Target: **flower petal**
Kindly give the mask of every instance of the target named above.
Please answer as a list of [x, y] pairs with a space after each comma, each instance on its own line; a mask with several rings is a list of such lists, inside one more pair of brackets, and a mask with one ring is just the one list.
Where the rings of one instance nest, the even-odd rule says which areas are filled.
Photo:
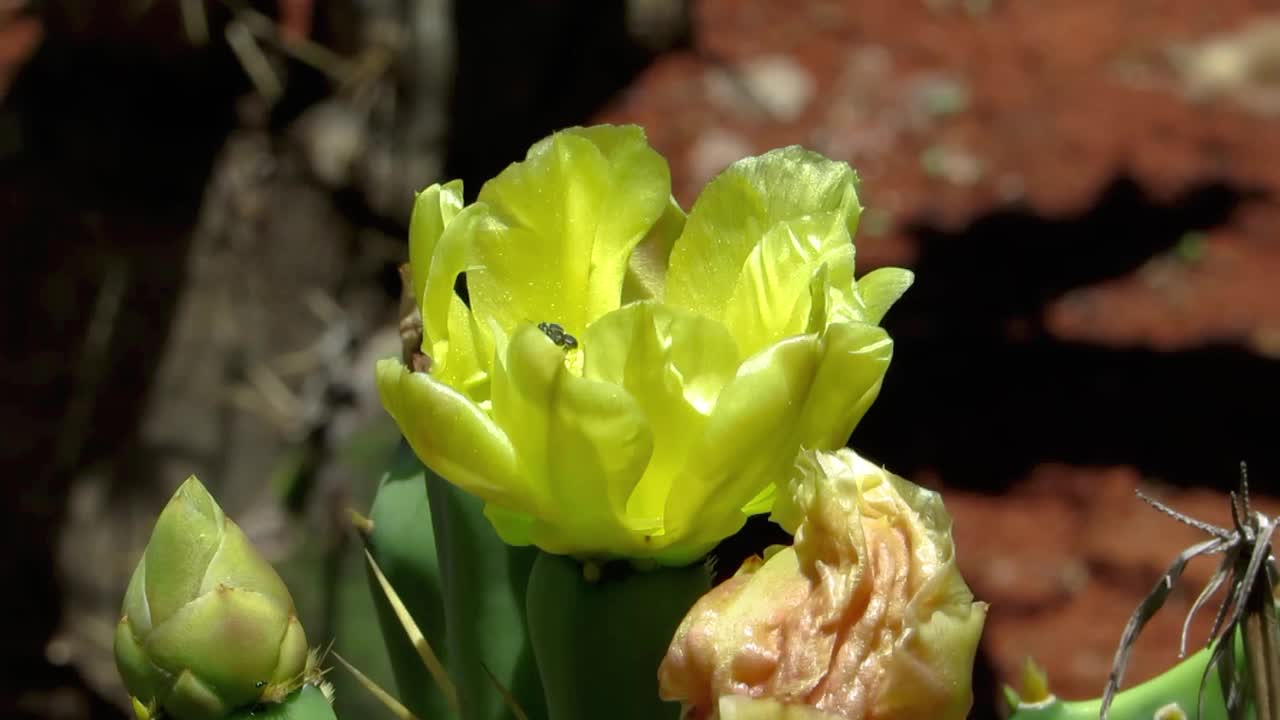
[[744, 354], [750, 355], [785, 337], [804, 333], [810, 309], [810, 280], [820, 267], [829, 265], [841, 270], [847, 267], [850, 281], [848, 287], [852, 288], [853, 245], [847, 231], [843, 214], [832, 212], [778, 223], [768, 230], [748, 255], [723, 314], [725, 324], [738, 342]]
[[667, 210], [670, 196], [670, 177], [666, 160], [647, 145], [643, 131], [636, 126], [602, 126], [564, 130], [534, 145], [523, 162], [513, 164], [483, 187], [478, 198], [493, 221], [477, 225], [474, 242], [476, 269], [467, 274], [472, 308], [483, 321], [493, 317], [507, 333], [521, 323], [556, 322], [572, 334], [580, 334], [590, 321], [619, 306], [629, 254]]
[[670, 253], [676, 240], [683, 231], [686, 220], [686, 215], [673, 196], [661, 217], [645, 237], [634, 249], [629, 257], [627, 272], [623, 287], [622, 301], [624, 305], [634, 301], [651, 299], [662, 300], [665, 293], [665, 282]]
[[764, 234], [779, 223], [821, 213], [836, 213], [844, 218], [849, 237], [855, 232], [861, 209], [856, 192], [856, 176], [847, 163], [832, 161], [796, 145], [736, 162], [708, 184], [693, 206], [682, 234], [672, 251], [666, 289], [666, 302], [712, 317], [722, 317], [746, 261]]
[[220, 587], [232, 587], [257, 592], [274, 599], [281, 603], [291, 605], [292, 601], [288, 588], [269, 562], [256, 549], [240, 527], [232, 522], [225, 522], [222, 527], [223, 537], [217, 545], [217, 549], [204, 569], [204, 573], [198, 593], [203, 594], [216, 591]]
[[433, 360], [432, 375], [465, 395], [478, 404], [488, 399], [489, 368], [493, 355], [493, 339], [479, 328], [472, 313], [456, 293], [449, 298], [448, 313], [446, 323], [448, 339], [435, 342], [429, 352]]
[[148, 655], [159, 668], [187, 669], [215, 691], [226, 707], [233, 708], [250, 703], [258, 694], [255, 682], [272, 679], [280, 658], [281, 643], [292, 622], [292, 608], [284, 607], [273, 598], [254, 591], [230, 587], [222, 587], [198, 597], [183, 606], [166, 622], [155, 627], [143, 644]]
[[434, 184], [419, 193], [416, 198], [410, 221], [409, 256], [414, 297], [421, 301], [438, 240], [446, 227], [463, 207], [463, 187], [461, 179], [442, 184]]
[[588, 552], [601, 547], [643, 550], [643, 536], [627, 521], [626, 502], [643, 474], [653, 448], [647, 420], [636, 401], [620, 386], [575, 375], [565, 365], [565, 351], [533, 326], [524, 325], [510, 339], [505, 357], [495, 368], [492, 389], [493, 420], [509, 430], [521, 470], [535, 486], [543, 503], [532, 514], [536, 522], [529, 532], [534, 542], [547, 551], [561, 553]]
[[[845, 448], [834, 453], [803, 454], [778, 502], [786, 527], [795, 534], [795, 544], [753, 563], [697, 601], [680, 626], [659, 671], [661, 696], [682, 701], [690, 717], [788, 717], [778, 710], [807, 706], [838, 718], [928, 718], [961, 720], [971, 706], [971, 673], [986, 608], [974, 599], [956, 568], [950, 521], [939, 496], [880, 469]], [[725, 697], [742, 696], [743, 707], [761, 712], [740, 715], [726, 712]], [[776, 707], [753, 704], [768, 698]]]
[[809, 706], [796, 704], [785, 704], [771, 698], [757, 698], [735, 695], [727, 695], [719, 698], [718, 703], [719, 720], [844, 720], [838, 716], [829, 714]]
[[494, 528], [501, 541], [508, 545], [519, 547], [526, 546], [533, 544], [533, 530], [536, 522], [534, 518], [526, 512], [515, 511], [490, 503], [486, 503], [483, 512]]
[[457, 391], [426, 373], [409, 371], [397, 358], [378, 361], [376, 368], [377, 387], [383, 406], [396, 421], [402, 433], [422, 461], [444, 478], [482, 499], [512, 508], [533, 507], [535, 502], [531, 485], [517, 467], [515, 451], [505, 432], [478, 406]]
[[[455, 291], [458, 275], [466, 271], [474, 260], [474, 241], [477, 226], [492, 222], [481, 205], [472, 205], [461, 210], [449, 220], [433, 244], [429, 243], [430, 232], [421, 232], [417, 244], [411, 237], [411, 258], [415, 244], [419, 248], [417, 257], [410, 262], [414, 268], [426, 268], [413, 273], [415, 284], [420, 272], [426, 277], [419, 299], [424, 330], [423, 350], [433, 358], [433, 376], [478, 403], [487, 399], [488, 370], [494, 351], [494, 338], [487, 328], [479, 326], [471, 311]], [[429, 244], [432, 251], [430, 256], [422, 258]]]
[[800, 419], [802, 444], [808, 449], [832, 450], [844, 446], [856, 425], [875, 400], [892, 357], [893, 344], [887, 333], [877, 326], [860, 323], [841, 323], [828, 327], [820, 342], [818, 368]]
[[800, 445], [800, 416], [818, 368], [818, 339], [812, 335], [792, 337], [769, 348], [744, 363], [733, 380], [721, 392], [707, 427], [691, 454], [680, 482], [672, 489], [665, 515], [668, 544], [678, 540], [681, 544], [659, 560], [666, 562], [689, 561], [741, 527], [746, 518], [741, 509], [760, 494], [769, 484], [788, 474]]
[[199, 593], [206, 569], [217, 551], [228, 525], [223, 511], [200, 483], [189, 477], [178, 489], [158, 517], [145, 553], [146, 571], [143, 576], [146, 603], [153, 628], [162, 624]]
[[684, 478], [689, 456], [698, 442], [722, 388], [733, 378], [738, 366], [738, 350], [726, 329], [715, 321], [651, 302], [637, 302], [608, 314], [591, 325], [584, 337], [585, 356], [584, 376], [622, 387], [636, 400], [648, 420], [654, 440], [653, 452], [644, 474], [628, 501], [627, 512], [637, 524], [660, 527], [672, 485]]
[[[448, 322], [451, 305], [462, 302], [455, 292], [457, 276], [467, 270], [474, 261], [474, 241], [477, 226], [488, 221], [484, 206], [473, 205], [465, 208], [455, 215], [439, 235], [429, 242], [430, 234], [425, 232], [411, 238], [410, 249], [413, 281], [417, 286], [419, 275], [423, 276], [423, 285], [416, 296], [421, 307], [424, 333], [424, 350], [431, 351], [433, 346], [449, 338]], [[425, 255], [428, 245], [432, 254]]]
[[914, 273], [907, 269], [894, 267], [882, 267], [867, 274], [857, 281], [857, 292], [863, 304], [863, 318], [865, 322], [878, 325], [891, 306], [904, 295], [914, 281]]

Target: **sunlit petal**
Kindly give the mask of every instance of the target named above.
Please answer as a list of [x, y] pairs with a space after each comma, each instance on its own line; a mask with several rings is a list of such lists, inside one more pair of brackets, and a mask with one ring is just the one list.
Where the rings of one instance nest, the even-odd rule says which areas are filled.
[[779, 223], [821, 213], [836, 213], [843, 217], [849, 237], [855, 232], [861, 208], [856, 194], [856, 176], [846, 163], [835, 162], [795, 145], [736, 162], [709, 183], [692, 207], [683, 232], [672, 251], [667, 279], [665, 302], [715, 318], [722, 318], [745, 262], [766, 233]]
[[810, 303], [809, 282], [819, 267], [826, 265], [847, 265], [851, 277], [853, 256], [844, 216], [839, 213], [823, 213], [776, 224], [764, 234], [759, 243], [748, 255], [723, 314], [725, 324], [745, 354], [752, 354], [785, 337], [804, 333], [809, 317]]
[[864, 323], [879, 324], [891, 306], [904, 295], [914, 281], [914, 273], [907, 269], [894, 267], [883, 267], [869, 273], [857, 281], [857, 291], [864, 306], [863, 317]]
[[683, 552], [697, 552], [738, 530], [746, 520], [741, 510], [770, 484], [787, 475], [800, 444], [800, 420], [804, 398], [808, 394], [818, 368], [818, 339], [813, 336], [798, 336], [776, 344], [743, 363], [734, 379], [722, 389], [706, 428], [690, 456], [683, 475], [673, 485], [666, 509], [666, 533], [684, 544], [665, 559], [673, 560]]
[[649, 147], [639, 127], [598, 126], [561, 131], [533, 146], [524, 162], [514, 164], [484, 186], [479, 198], [491, 220], [474, 228], [475, 269], [467, 274], [473, 310], [482, 318], [494, 318], [507, 332], [521, 323], [555, 322], [574, 334], [582, 333], [590, 321], [619, 306], [629, 255], [667, 210], [670, 197], [670, 178], [666, 160]]
[[631, 253], [623, 286], [622, 303], [626, 304], [638, 300], [662, 300], [665, 293], [665, 283], [670, 254], [676, 240], [683, 231], [686, 215], [674, 198], [670, 198], [663, 215]]
[[603, 317], [590, 327], [585, 337], [586, 357], [584, 376], [625, 388], [636, 400], [649, 423], [654, 439], [654, 449], [643, 477], [630, 498], [627, 511], [636, 523], [660, 526], [673, 483], [700, 481], [688, 475], [687, 467], [723, 387], [733, 378], [738, 366], [738, 351], [724, 326], [712, 320], [650, 302], [632, 304]]
[[496, 367], [492, 387], [493, 417], [500, 426], [508, 428], [521, 468], [540, 494], [531, 535], [540, 546], [555, 552], [584, 552], [595, 544], [620, 548], [643, 541], [628, 525], [626, 508], [628, 499], [648, 464], [653, 445], [646, 417], [636, 402], [620, 385], [577, 376], [565, 366], [565, 351], [533, 326], [523, 326], [511, 338], [504, 361]]
[[410, 221], [410, 232], [409, 255], [414, 297], [421, 299], [427, 282], [427, 269], [432, 266], [437, 243], [445, 228], [463, 208], [463, 187], [461, 179], [443, 184], [433, 184], [417, 195]]
[[425, 373], [412, 372], [397, 359], [387, 359], [378, 362], [376, 370], [377, 387], [384, 407], [397, 423], [402, 433], [419, 457], [433, 470], [453, 483], [487, 501], [510, 507], [526, 506], [534, 501], [530, 482], [518, 466], [515, 452], [504, 430], [477, 405], [454, 389]]
[[818, 368], [801, 416], [802, 442], [806, 448], [831, 450], [844, 446], [853, 430], [876, 398], [892, 357], [893, 344], [886, 332], [879, 327], [860, 323], [845, 323], [831, 326], [823, 335], [820, 343]]

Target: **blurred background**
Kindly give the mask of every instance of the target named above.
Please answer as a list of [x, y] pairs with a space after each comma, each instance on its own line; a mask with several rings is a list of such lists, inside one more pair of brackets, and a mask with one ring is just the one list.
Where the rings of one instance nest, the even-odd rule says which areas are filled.
[[[1099, 695], [1125, 619], [1177, 552], [1198, 538], [1133, 497], [1138, 487], [1202, 519], [1225, 524], [1240, 461], [1248, 460], [1258, 506], [1280, 514], [1280, 205], [1280, 2], [1233, 0], [332, 0], [120, 0], [97, 2], [0, 0], [0, 224], [4, 349], [0, 359], [0, 467], [4, 467], [0, 716], [8, 718], [124, 718], [110, 645], [124, 587], [156, 513], [183, 478], [197, 473], [288, 579], [314, 642], [336, 637], [336, 648], [387, 684], [390, 680], [346, 508], [365, 509], [396, 435], [372, 391], [372, 360], [398, 352], [395, 310], [413, 192], [441, 178], [463, 177], [469, 194], [549, 131], [576, 123], [640, 123], [671, 162], [676, 194], [686, 208], [707, 179], [736, 159], [795, 142], [851, 163], [862, 175], [865, 212], [857, 239], [860, 271], [891, 263], [916, 269], [918, 284], [885, 321], [898, 345], [884, 392], [851, 441], [865, 454], [916, 481], [946, 491], [965, 577], [992, 608], [975, 682], [974, 718], [998, 717], [997, 692], [1030, 654], [1048, 669], [1052, 689], [1066, 698]], [[1203, 560], [1139, 642], [1128, 677], [1137, 682], [1174, 663], [1180, 619], [1213, 568]], [[333, 672], [344, 717], [380, 717], [341, 671]], [[756, 522], [723, 551], [736, 558], [770, 537]]]

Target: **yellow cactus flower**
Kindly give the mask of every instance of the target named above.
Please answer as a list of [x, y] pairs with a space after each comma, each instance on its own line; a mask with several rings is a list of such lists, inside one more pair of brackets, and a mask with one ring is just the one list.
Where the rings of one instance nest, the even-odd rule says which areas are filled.
[[[687, 217], [671, 197], [668, 165], [635, 126], [598, 126], [561, 131], [534, 145], [526, 157], [484, 185], [475, 204], [464, 206], [460, 182], [432, 186], [418, 196], [410, 227], [411, 288], [422, 312], [424, 363], [383, 360], [376, 369], [381, 400], [423, 462], [448, 481], [486, 500], [486, 513], [504, 541], [587, 558], [646, 558], [674, 566], [692, 562], [773, 502], [772, 480], [785, 474], [800, 447], [841, 447], [878, 392], [893, 346], [878, 321], [912, 281], [908, 270], [882, 268], [855, 282], [853, 234], [861, 211], [850, 167], [794, 146], [737, 162], [709, 184]], [[458, 275], [465, 275], [468, 301], [454, 293]]]
[[985, 617], [986, 605], [975, 600], [956, 568], [950, 521], [939, 496], [877, 467], [848, 449], [833, 453], [805, 453], [788, 492], [781, 493], [773, 517], [796, 535], [794, 546], [773, 550], [766, 560], [753, 562], [699, 600], [683, 620], [658, 671], [662, 697], [683, 702], [687, 718], [730, 720], [842, 719], [847, 720], [963, 720], [972, 705], [971, 672]]

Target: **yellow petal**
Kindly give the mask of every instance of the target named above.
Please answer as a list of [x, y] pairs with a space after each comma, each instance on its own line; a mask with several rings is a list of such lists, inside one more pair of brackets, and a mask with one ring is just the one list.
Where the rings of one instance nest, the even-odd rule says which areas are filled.
[[736, 162], [707, 185], [690, 211], [685, 228], [672, 251], [667, 279], [665, 302], [711, 317], [719, 317], [726, 307], [749, 255], [767, 232], [780, 223], [818, 214], [835, 213], [843, 217], [847, 238], [853, 235], [861, 209], [856, 192], [856, 177], [847, 163], [835, 162], [795, 145]]
[[893, 344], [887, 333], [879, 327], [860, 323], [843, 323], [830, 326], [822, 336], [818, 370], [802, 414], [802, 442], [805, 448], [831, 450], [844, 446], [856, 425], [877, 397], [892, 357]]
[[431, 246], [431, 254], [423, 258], [426, 243], [421, 243], [417, 253], [412, 253], [413, 245], [411, 241], [412, 269], [415, 285], [420, 274], [424, 275], [423, 286], [417, 297], [421, 306], [424, 334], [424, 350], [431, 351], [432, 346], [449, 338], [449, 317], [451, 307], [460, 301], [455, 292], [456, 278], [474, 263], [474, 243], [478, 227], [491, 222], [482, 205], [471, 205], [459, 212], [449, 223]]
[[427, 281], [428, 271], [439, 239], [445, 228], [463, 207], [463, 188], [461, 179], [442, 184], [433, 184], [417, 195], [410, 220], [409, 256], [414, 296], [421, 301]]
[[907, 269], [892, 267], [883, 267], [869, 273], [857, 281], [857, 292], [863, 304], [863, 321], [872, 324], [879, 324], [890, 307], [905, 294], [914, 281], [914, 273]]
[[[734, 378], [720, 393], [706, 429], [691, 453], [683, 474], [672, 488], [665, 513], [667, 534], [680, 538], [689, 552], [704, 550], [739, 529], [746, 519], [741, 510], [774, 480], [787, 475], [800, 444], [799, 419], [818, 367], [818, 341], [813, 335], [795, 337], [777, 344], [743, 363]], [[673, 561], [693, 559], [681, 552], [664, 559]]]
[[453, 295], [449, 300], [447, 320], [447, 339], [439, 341], [428, 349], [433, 361], [431, 374], [477, 403], [487, 400], [489, 373], [493, 355], [492, 337], [482, 332], [470, 311], [460, 297]]
[[631, 253], [623, 287], [622, 304], [643, 300], [662, 300], [665, 293], [665, 282], [669, 257], [675, 241], [683, 231], [686, 215], [672, 196], [663, 215]]
[[836, 264], [847, 267], [851, 281], [853, 258], [853, 246], [845, 225], [845, 215], [831, 212], [779, 223], [765, 233], [748, 255], [722, 316], [726, 325], [747, 356], [787, 336], [801, 334], [805, 331], [809, 314], [811, 279], [820, 266]]
[[585, 356], [584, 377], [621, 386], [636, 400], [648, 421], [654, 440], [652, 456], [626, 507], [635, 524], [659, 529], [674, 482], [688, 481], [687, 467], [723, 387], [734, 377], [738, 364], [738, 351], [726, 328], [712, 320], [651, 302], [638, 302], [619, 309], [592, 323], [584, 337]]
[[523, 162], [513, 164], [483, 187], [478, 200], [493, 220], [476, 226], [474, 242], [476, 270], [468, 273], [468, 286], [473, 310], [481, 319], [493, 318], [508, 333], [520, 323], [556, 322], [572, 334], [580, 335], [590, 321], [619, 306], [629, 254], [666, 211], [670, 196], [670, 178], [666, 161], [647, 145], [642, 129], [634, 126], [602, 126], [561, 131], [534, 145]]
[[620, 386], [575, 375], [565, 367], [565, 351], [534, 326], [525, 325], [510, 340], [505, 358], [495, 369], [492, 387], [492, 409], [494, 420], [508, 430], [522, 472], [536, 486], [541, 503], [532, 514], [536, 522], [530, 532], [536, 545], [556, 553], [589, 553], [596, 547], [643, 549], [643, 540], [627, 522], [626, 501], [642, 476], [652, 450], [652, 438], [643, 412], [632, 397]]
[[397, 358], [378, 361], [376, 368], [377, 387], [383, 406], [396, 421], [402, 433], [421, 460], [442, 477], [487, 501], [515, 508], [532, 507], [536, 501], [531, 486], [517, 464], [515, 451], [505, 432], [477, 405], [455, 390], [425, 373], [409, 371]]

